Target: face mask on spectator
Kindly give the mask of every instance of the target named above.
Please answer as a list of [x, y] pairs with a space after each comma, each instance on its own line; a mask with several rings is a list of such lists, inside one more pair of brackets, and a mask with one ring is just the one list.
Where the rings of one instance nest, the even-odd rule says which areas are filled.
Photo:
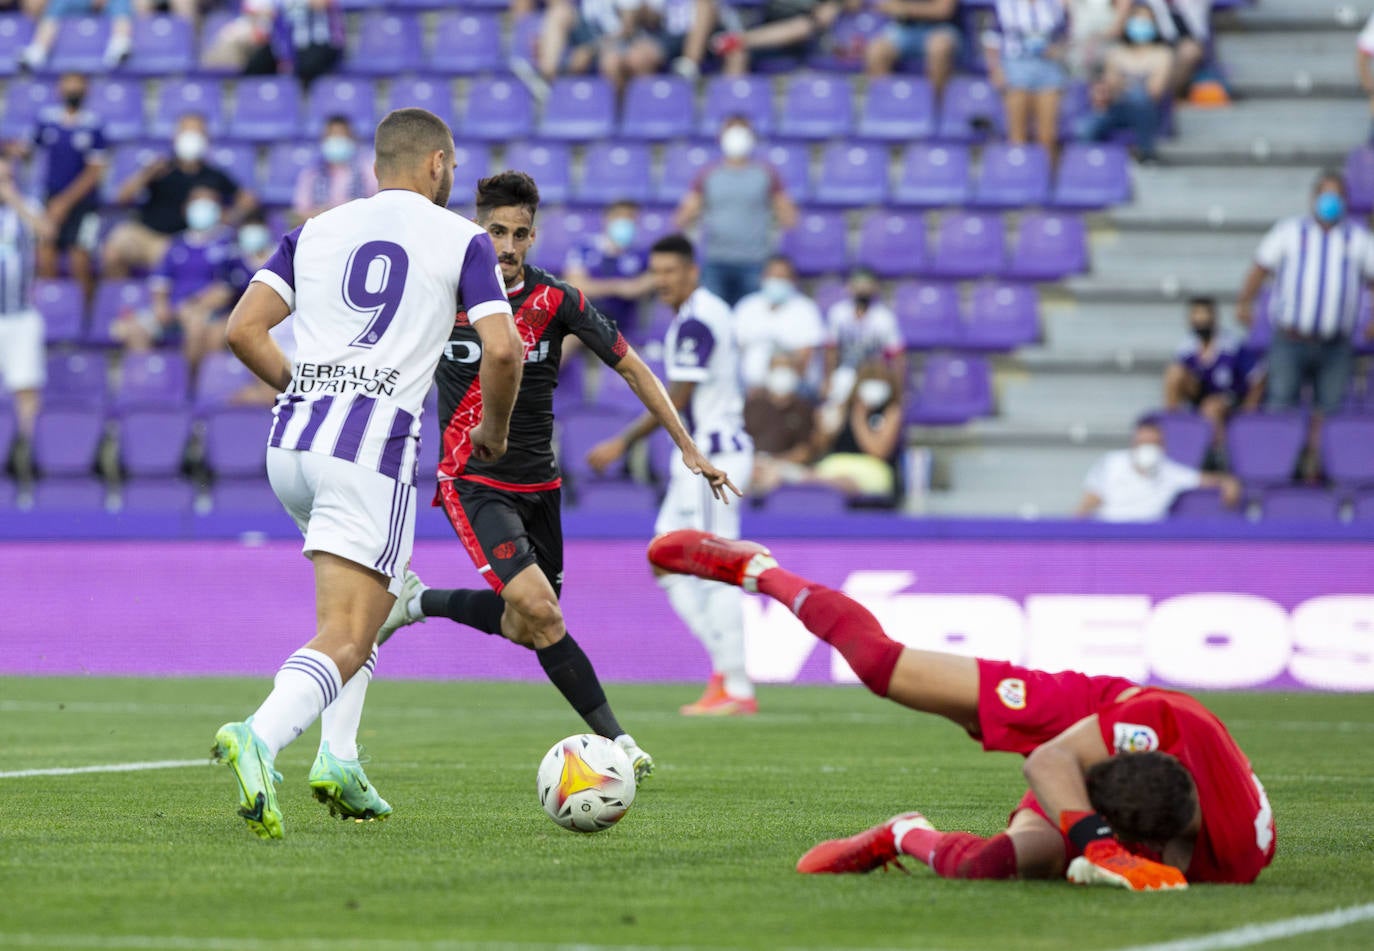
[[263, 224], [253, 223], [244, 225], [239, 229], [237, 237], [239, 247], [244, 253], [252, 255], [259, 254], [269, 246], [271, 241], [271, 235], [269, 229]]
[[770, 369], [766, 379], [766, 388], [774, 397], [781, 398], [789, 396], [796, 392], [800, 383], [800, 377], [796, 370], [789, 366], [778, 366]]
[[1157, 40], [1158, 32], [1152, 19], [1145, 17], [1133, 17], [1127, 21], [1125, 32], [1129, 41], [1136, 44], [1148, 44]]
[[1145, 473], [1152, 473], [1157, 470], [1164, 457], [1163, 447], [1156, 443], [1142, 443], [1133, 447], [1131, 451], [1132, 461], [1136, 468]]
[[1327, 191], [1319, 195], [1315, 204], [1315, 211], [1317, 216], [1322, 222], [1329, 223], [1337, 222], [1343, 217], [1345, 210], [1345, 203], [1341, 195], [1335, 192]]
[[200, 160], [207, 152], [209, 143], [207, 137], [201, 132], [194, 130], [186, 130], [176, 134], [173, 143], [173, 149], [177, 159], [184, 162], [192, 162]]
[[752, 153], [755, 143], [754, 135], [750, 129], [744, 126], [735, 125], [724, 130], [721, 136], [721, 146], [723, 154], [729, 159], [739, 159], [747, 157]]
[[323, 140], [321, 148], [322, 154], [326, 162], [333, 164], [340, 164], [350, 161], [356, 153], [356, 145], [350, 137], [336, 135], [327, 137]]
[[772, 305], [779, 305], [787, 301], [795, 290], [791, 281], [785, 278], [770, 277], [762, 280], [760, 286], [760, 290], [765, 299]]
[[1193, 332], [1196, 337], [1204, 343], [1210, 342], [1214, 338], [1216, 327], [1210, 323], [1193, 325]]
[[79, 110], [83, 104], [86, 95], [84, 91], [74, 91], [64, 94], [63, 101], [70, 110]]
[[892, 387], [886, 380], [878, 379], [864, 379], [857, 384], [856, 393], [859, 400], [864, 406], [871, 410], [879, 409], [888, 403], [892, 395]]
[[201, 198], [190, 202], [186, 209], [186, 217], [189, 229], [203, 231], [211, 229], [219, 222], [221, 213], [220, 206], [214, 200]]
[[853, 297], [856, 307], [862, 310], [867, 310], [873, 303], [875, 296], [872, 292], [865, 291], [863, 292], [855, 293]]
[[607, 224], [606, 231], [608, 237], [614, 244], [621, 248], [629, 247], [634, 240], [636, 232], [636, 222], [630, 218], [617, 218], [612, 220]]

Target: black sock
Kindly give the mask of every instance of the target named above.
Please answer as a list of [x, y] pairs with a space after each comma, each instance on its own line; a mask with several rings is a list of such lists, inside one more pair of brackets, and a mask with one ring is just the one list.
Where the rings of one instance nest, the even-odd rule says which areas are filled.
[[489, 634], [501, 634], [501, 618], [505, 608], [505, 603], [498, 593], [489, 589], [428, 589], [421, 593], [421, 613], [427, 617], [445, 617]]
[[591, 662], [569, 633], [551, 646], [537, 649], [536, 654], [546, 674], [592, 731], [600, 735], [613, 739], [624, 732], [611, 709]]

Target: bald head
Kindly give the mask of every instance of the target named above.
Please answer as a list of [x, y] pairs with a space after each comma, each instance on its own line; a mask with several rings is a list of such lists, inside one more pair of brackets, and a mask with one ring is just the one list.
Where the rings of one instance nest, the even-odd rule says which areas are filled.
[[377, 127], [375, 138], [375, 171], [381, 187], [399, 187], [419, 191], [439, 205], [446, 205], [451, 189], [455, 146], [451, 130], [438, 116], [419, 108], [403, 108], [388, 113]]

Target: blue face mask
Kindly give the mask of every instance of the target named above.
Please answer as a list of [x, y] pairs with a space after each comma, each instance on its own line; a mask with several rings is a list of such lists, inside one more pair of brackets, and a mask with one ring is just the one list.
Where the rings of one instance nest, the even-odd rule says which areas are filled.
[[1338, 193], [1328, 191], [1320, 194], [1315, 203], [1315, 212], [1318, 219], [1323, 222], [1330, 224], [1339, 221], [1345, 213], [1345, 201]]
[[606, 234], [613, 243], [621, 248], [627, 248], [633, 243], [636, 233], [636, 224], [634, 220], [629, 218], [616, 218], [608, 223], [606, 227]]
[[322, 155], [325, 161], [332, 164], [340, 164], [350, 161], [356, 153], [356, 145], [349, 137], [337, 135], [333, 135], [324, 139], [321, 146]]
[[1158, 33], [1154, 23], [1149, 18], [1132, 18], [1127, 21], [1125, 30], [1127, 38], [1133, 43], [1140, 44], [1152, 43], [1157, 39]]
[[765, 299], [772, 305], [777, 306], [787, 301], [793, 293], [794, 287], [791, 281], [784, 278], [769, 277], [762, 280], [760, 290]]

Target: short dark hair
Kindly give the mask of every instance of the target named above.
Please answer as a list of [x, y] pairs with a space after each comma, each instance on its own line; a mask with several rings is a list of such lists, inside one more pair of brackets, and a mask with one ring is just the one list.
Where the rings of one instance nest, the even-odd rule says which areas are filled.
[[1342, 194], [1346, 194], [1346, 180], [1342, 171], [1334, 168], [1325, 168], [1319, 172], [1314, 181], [1312, 190], [1314, 194], [1322, 191], [1325, 185], [1333, 182], [1337, 184]]
[[1196, 787], [1190, 774], [1178, 759], [1166, 752], [1120, 753], [1089, 767], [1085, 777], [1090, 801], [1094, 809], [1105, 818], [1119, 837], [1128, 842], [1165, 842], [1182, 834], [1192, 821], [1197, 809]]
[[765, 263], [765, 267], [777, 264], [781, 264], [787, 267], [788, 270], [795, 278], [798, 274], [796, 266], [792, 259], [787, 255], [779, 253], [774, 253], [768, 257]]
[[516, 206], [527, 208], [532, 219], [537, 212], [540, 201], [539, 189], [532, 177], [523, 171], [507, 170], [478, 181], [475, 192], [475, 205], [479, 218], [485, 218], [495, 208]]
[[384, 172], [397, 170], [414, 163], [434, 151], [441, 151], [451, 158], [454, 148], [452, 131], [442, 119], [427, 110], [412, 107], [394, 110], [386, 115], [377, 126], [375, 137], [375, 154], [378, 170]]
[[848, 276], [849, 280], [859, 279], [877, 281], [878, 277], [874, 269], [866, 265], [858, 265], [851, 269]]
[[1215, 298], [1210, 296], [1192, 296], [1187, 301], [1187, 306], [1190, 311], [1195, 308], [1205, 308], [1215, 315], [1217, 308], [1217, 302]]
[[684, 234], [676, 233], [662, 237], [653, 244], [650, 249], [650, 254], [672, 254], [683, 258], [692, 263], [696, 260], [695, 249], [691, 241]]
[[640, 207], [639, 203], [632, 199], [626, 198], [622, 198], [611, 202], [606, 208], [606, 213], [609, 214], [618, 210], [630, 210], [637, 213]]
[[350, 117], [341, 113], [336, 113], [327, 116], [323, 125], [326, 128], [332, 125], [340, 124], [349, 128], [350, 132], [352, 131], [352, 121]]
[[1157, 430], [1162, 431], [1162, 422], [1158, 414], [1153, 412], [1140, 416], [1135, 423], [1135, 429], [1146, 428], [1151, 428]]

